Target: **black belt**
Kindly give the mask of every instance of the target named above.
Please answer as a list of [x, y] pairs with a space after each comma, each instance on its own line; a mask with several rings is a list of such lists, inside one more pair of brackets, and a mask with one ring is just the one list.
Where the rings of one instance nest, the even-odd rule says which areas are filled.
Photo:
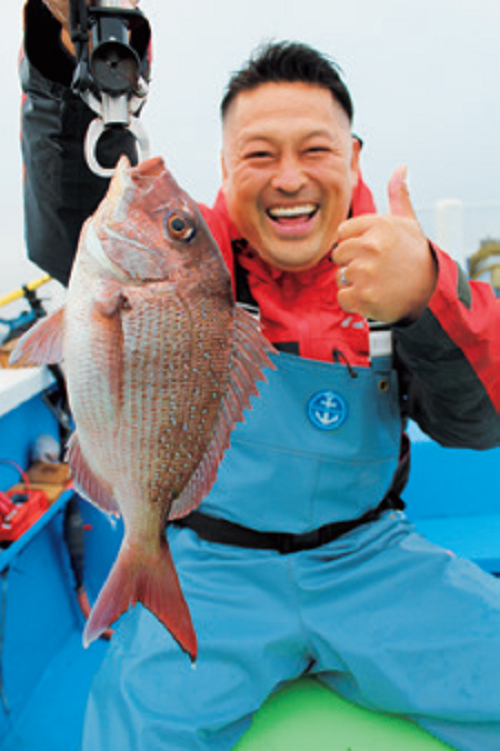
[[298, 534], [275, 532], [262, 532], [222, 519], [218, 518], [196, 511], [181, 519], [174, 520], [173, 524], [191, 529], [202, 539], [215, 543], [245, 548], [273, 550], [283, 554], [288, 554], [320, 547], [363, 525], [377, 520], [383, 512], [389, 509], [404, 509], [404, 504], [400, 499], [388, 494], [378, 506], [356, 519], [331, 523], [306, 533]]

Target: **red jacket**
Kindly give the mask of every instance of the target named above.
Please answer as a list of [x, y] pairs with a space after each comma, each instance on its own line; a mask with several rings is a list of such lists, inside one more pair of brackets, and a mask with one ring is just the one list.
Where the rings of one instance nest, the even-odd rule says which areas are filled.
[[[246, 274], [251, 295], [259, 307], [263, 332], [273, 344], [284, 344], [298, 352], [301, 356], [314, 359], [332, 361], [334, 349], [349, 363], [355, 365], [368, 365], [368, 327], [365, 319], [358, 315], [346, 314], [337, 303], [336, 266], [326, 257], [316, 268], [303, 272], [284, 272], [276, 270], [263, 261], [248, 247], [241, 249], [235, 253], [234, 242], [242, 239], [229, 217], [224, 194], [220, 190], [213, 209], [201, 205], [202, 212], [232, 274], [233, 290], [236, 296], [236, 266], [243, 268]], [[361, 179], [353, 195], [352, 214], [374, 213], [376, 209], [371, 192]]]

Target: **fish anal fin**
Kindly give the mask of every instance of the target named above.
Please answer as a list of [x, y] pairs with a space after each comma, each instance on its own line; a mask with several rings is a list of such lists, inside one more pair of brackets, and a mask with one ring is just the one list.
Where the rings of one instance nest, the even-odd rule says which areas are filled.
[[258, 395], [256, 381], [266, 381], [262, 368], [267, 367], [274, 369], [274, 364], [267, 355], [275, 352], [274, 348], [260, 331], [258, 321], [244, 309], [237, 306], [235, 316], [235, 341], [227, 392], [221, 403], [218, 420], [210, 443], [200, 463], [181, 494], [172, 504], [169, 515], [170, 520], [183, 517], [199, 506], [204, 497], [208, 494], [216, 479], [219, 465], [229, 444], [230, 435], [236, 423], [244, 420], [243, 410], [251, 407], [250, 395]]
[[10, 364], [27, 365], [59, 364], [63, 358], [63, 353], [62, 349], [63, 343], [64, 306], [55, 312], [39, 321], [30, 328], [20, 339], [10, 357]]
[[103, 481], [97, 478], [90, 468], [82, 452], [77, 433], [74, 432], [69, 442], [67, 456], [72, 473], [75, 489], [81, 496], [96, 506], [102, 511], [113, 516], [120, 516], [120, 511], [116, 501], [112, 495], [111, 490]]
[[191, 659], [195, 661], [197, 654], [197, 640], [188, 607], [184, 597], [167, 542], [165, 541], [153, 552], [145, 553], [143, 549], [135, 548], [125, 540], [109, 576], [104, 585], [92, 610], [84, 632], [83, 643], [87, 646], [102, 634], [124, 613], [132, 606], [140, 602], [156, 616]]

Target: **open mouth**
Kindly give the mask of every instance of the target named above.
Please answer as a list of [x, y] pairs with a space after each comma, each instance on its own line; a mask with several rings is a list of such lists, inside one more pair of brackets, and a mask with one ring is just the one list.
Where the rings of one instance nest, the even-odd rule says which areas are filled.
[[268, 209], [267, 213], [270, 219], [275, 222], [286, 225], [297, 224], [311, 220], [319, 209], [318, 204], [310, 203], [303, 204], [292, 206], [276, 206]]

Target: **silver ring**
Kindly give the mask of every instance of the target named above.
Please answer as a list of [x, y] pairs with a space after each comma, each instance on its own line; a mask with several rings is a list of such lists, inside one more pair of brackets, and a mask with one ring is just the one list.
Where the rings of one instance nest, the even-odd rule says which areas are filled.
[[345, 286], [346, 286], [349, 284], [345, 276], [345, 267], [342, 267], [340, 271], [341, 284]]

